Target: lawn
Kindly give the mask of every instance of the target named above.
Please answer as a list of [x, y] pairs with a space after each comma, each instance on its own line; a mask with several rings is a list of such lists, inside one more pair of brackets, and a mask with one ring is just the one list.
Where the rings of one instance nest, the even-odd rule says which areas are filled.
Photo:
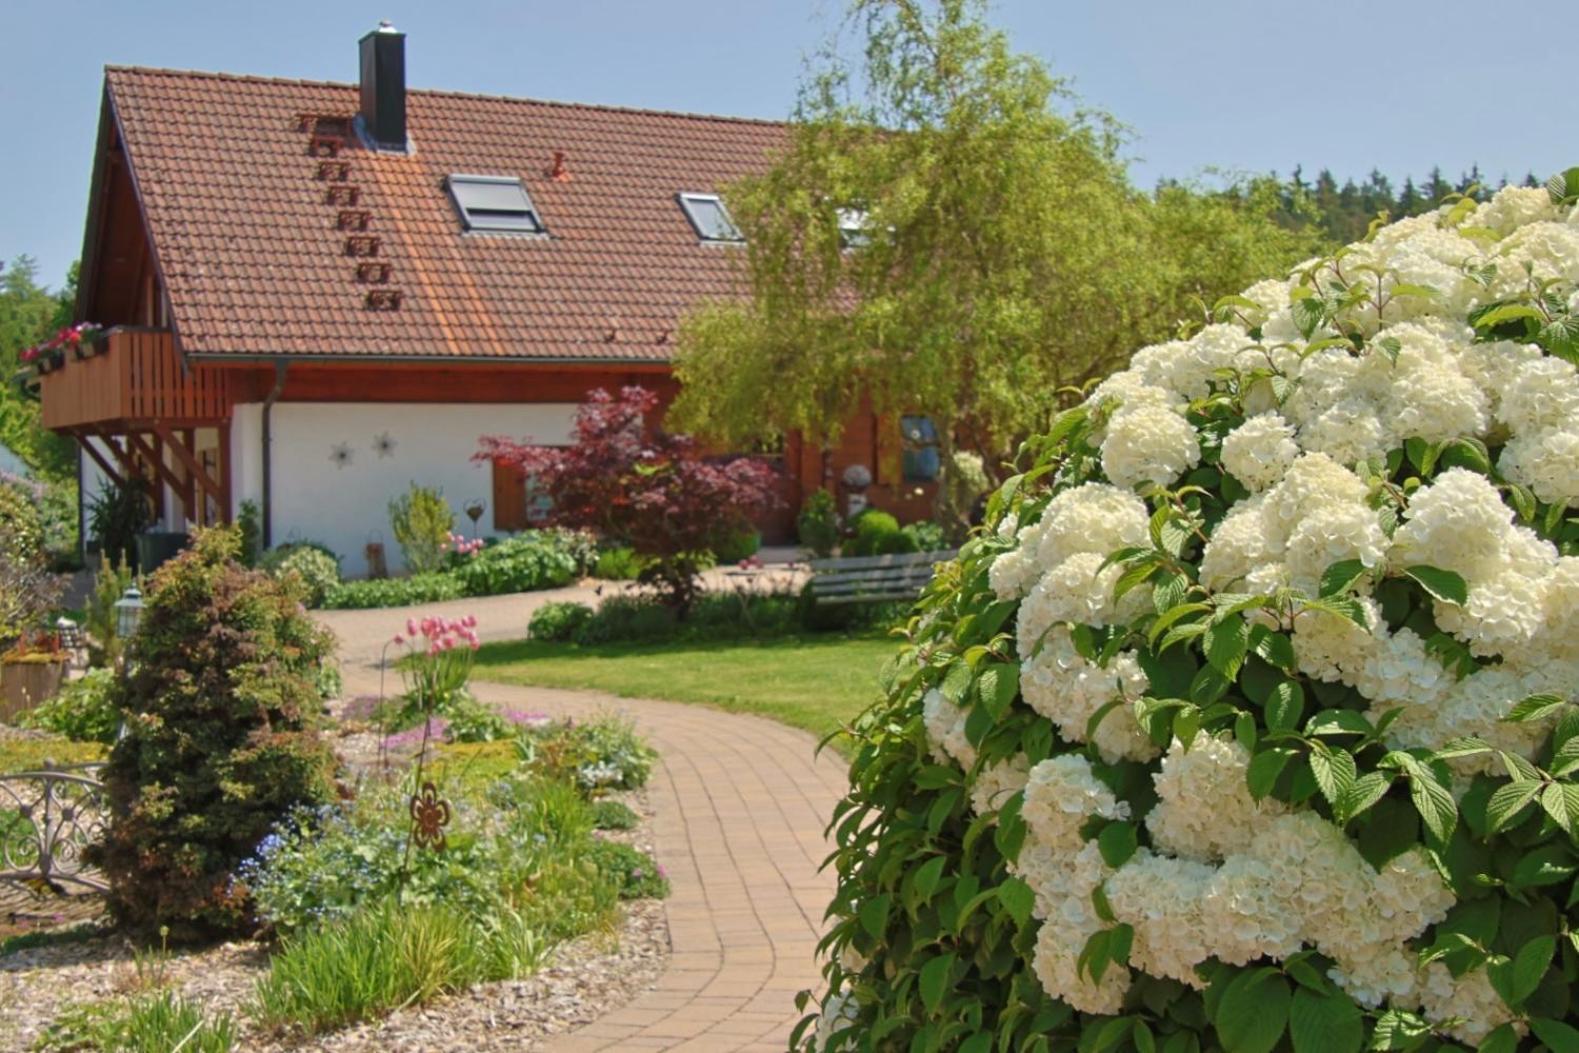
[[530, 641], [485, 645], [478, 655], [475, 678], [524, 685], [598, 690], [625, 697], [640, 697], [712, 705], [726, 710], [758, 714], [809, 731], [820, 737], [848, 722], [878, 697], [877, 675], [881, 665], [896, 651], [896, 640], [876, 634], [859, 636], [811, 636], [762, 641], [579, 645]]

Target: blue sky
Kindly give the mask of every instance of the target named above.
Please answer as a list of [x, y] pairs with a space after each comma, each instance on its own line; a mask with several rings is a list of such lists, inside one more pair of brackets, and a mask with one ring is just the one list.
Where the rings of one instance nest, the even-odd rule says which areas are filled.
[[[1036, 54], [1073, 82], [1086, 101], [1112, 112], [1135, 131], [1133, 177], [1147, 187], [1160, 176], [1189, 178], [1212, 166], [1241, 171], [1320, 169], [1360, 179], [1374, 166], [1398, 180], [1439, 164], [1452, 177], [1476, 161], [1490, 177], [1541, 175], [1579, 163], [1579, 125], [1572, 102], [1570, 7], [1559, 0], [1530, 0], [1487, 18], [1484, 3], [1338, 0], [1302, 4], [1241, 0], [1091, 0], [999, 0], [992, 13], [1020, 50]], [[25, 252], [38, 258], [43, 279], [56, 284], [80, 247], [103, 64], [136, 64], [350, 81], [356, 77], [356, 39], [383, 17], [408, 33], [408, 75], [412, 86], [770, 117], [788, 114], [803, 66], [844, 10], [840, 0], [488, 0], [344, 2], [340, 0], [0, 0], [0, 260]]]

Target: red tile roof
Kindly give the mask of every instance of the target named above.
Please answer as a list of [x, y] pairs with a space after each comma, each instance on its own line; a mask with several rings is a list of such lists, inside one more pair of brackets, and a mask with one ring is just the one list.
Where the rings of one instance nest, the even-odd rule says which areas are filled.
[[[417, 90], [407, 95], [411, 156], [366, 151], [352, 134], [337, 157], [313, 157], [306, 114], [350, 118], [359, 106], [356, 86], [112, 66], [107, 72], [108, 88], [169, 296], [178, 338], [187, 355], [447, 356], [662, 362], [670, 356], [673, 333], [685, 311], [706, 299], [732, 295], [736, 250], [700, 242], [675, 199], [679, 191], [711, 191], [763, 167], [786, 133], [779, 123]], [[520, 176], [550, 234], [547, 238], [464, 233], [442, 181], [449, 173]], [[326, 201], [341, 161], [377, 244], [375, 257], [352, 257], [337, 206]], [[389, 263], [388, 285], [358, 283], [360, 262]], [[373, 289], [400, 290], [399, 308], [378, 310], [367, 303]], [[549, 178], [556, 150], [564, 152], [567, 181]]]

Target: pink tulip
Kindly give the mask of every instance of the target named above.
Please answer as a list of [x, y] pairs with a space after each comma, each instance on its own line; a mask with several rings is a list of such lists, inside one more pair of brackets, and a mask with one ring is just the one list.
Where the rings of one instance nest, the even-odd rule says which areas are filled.
[[418, 627], [414, 618], [408, 618], [406, 625], [407, 636], [414, 637], [418, 634]]
[[392, 642], [396, 646], [402, 646], [405, 642], [405, 637], [397, 633], [393, 638]]

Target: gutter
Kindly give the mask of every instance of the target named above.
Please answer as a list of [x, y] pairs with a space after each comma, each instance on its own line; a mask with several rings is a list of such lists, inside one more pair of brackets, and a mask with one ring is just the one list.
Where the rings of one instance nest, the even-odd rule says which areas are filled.
[[[440, 354], [352, 354], [311, 353], [290, 355], [290, 360], [308, 364], [327, 363], [340, 364], [360, 362], [379, 364], [412, 363], [468, 367], [504, 364], [515, 365], [574, 365], [594, 367], [615, 366], [626, 367], [645, 366], [658, 369], [670, 367], [673, 359], [648, 357], [630, 358], [620, 357], [550, 356], [459, 356]], [[267, 352], [241, 353], [208, 352], [186, 352], [185, 356], [189, 361], [217, 364], [253, 362], [281, 362], [285, 360], [281, 354]]]
[[272, 547], [272, 408], [283, 393], [289, 362], [283, 358], [274, 358], [275, 382], [262, 405], [261, 432], [262, 470], [261, 483], [261, 544], [264, 551]]

